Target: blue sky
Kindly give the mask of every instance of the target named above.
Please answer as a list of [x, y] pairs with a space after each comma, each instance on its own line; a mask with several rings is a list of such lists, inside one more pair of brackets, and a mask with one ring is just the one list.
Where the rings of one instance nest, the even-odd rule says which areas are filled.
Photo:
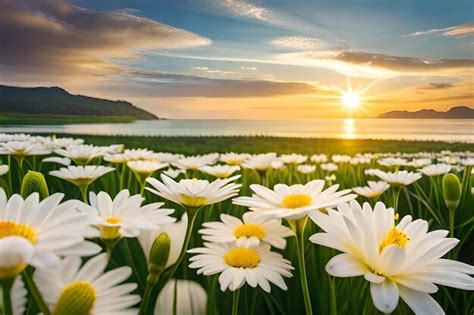
[[[473, 105], [472, 77], [474, 42], [473, 1], [416, 1], [320, 1], [298, 0], [288, 1], [226, 0], [126, 1], [122, 0], [90, 1], [1, 0], [7, 7], [4, 17], [10, 19], [8, 26], [16, 26], [13, 32], [0, 32], [11, 44], [4, 57], [0, 55], [0, 69], [11, 74], [8, 78], [0, 78], [4, 83], [27, 85], [60, 85], [74, 92], [102, 97], [126, 99], [159, 115], [172, 118], [246, 118], [250, 109], [254, 118], [297, 118], [336, 117], [348, 115], [339, 102], [345, 91], [353, 89], [360, 93], [361, 109], [357, 115], [372, 117], [389, 110], [430, 107], [443, 110], [455, 105]], [[25, 49], [35, 42], [33, 32], [48, 39], [47, 44], [35, 44], [36, 56], [26, 55]]]

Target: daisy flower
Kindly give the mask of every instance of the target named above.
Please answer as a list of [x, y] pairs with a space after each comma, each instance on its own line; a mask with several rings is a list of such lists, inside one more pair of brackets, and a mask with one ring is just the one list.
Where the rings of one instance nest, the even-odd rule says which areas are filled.
[[292, 154], [287, 154], [281, 155], [279, 159], [285, 163], [286, 164], [300, 164], [305, 162], [308, 160], [308, 156], [294, 153]]
[[[159, 293], [155, 306], [154, 314], [169, 315], [177, 314], [182, 315], [187, 315], [191, 314], [196, 315], [202, 315], [206, 314], [207, 298], [207, 292], [200, 284], [194, 281], [170, 279]], [[176, 305], [176, 310], [174, 311], [174, 305]]]
[[331, 157], [332, 162], [337, 163], [346, 163], [350, 162], [351, 158], [351, 156], [347, 155], [338, 155], [336, 154]]
[[115, 154], [110, 154], [104, 155], [103, 159], [108, 162], [116, 164], [122, 164], [126, 163], [130, 160], [128, 156], [126, 154], [122, 153], [119, 153]]
[[63, 149], [57, 149], [54, 151], [55, 153], [68, 158], [72, 160], [77, 164], [82, 165], [87, 165], [93, 158], [101, 157], [106, 154], [104, 148], [91, 145], [87, 145], [81, 144], [83, 145], [75, 145], [67, 147]]
[[198, 231], [202, 236], [203, 240], [218, 243], [231, 243], [235, 242], [235, 245], [245, 247], [258, 246], [261, 241], [267, 243], [276, 248], [283, 249], [286, 247], [286, 242], [285, 237], [292, 236], [293, 234], [292, 230], [286, 227], [281, 224], [281, 219], [276, 219], [266, 220], [254, 212], [247, 212], [243, 214], [242, 221], [238, 218], [225, 214], [220, 215], [221, 222], [206, 222], [201, 225], [205, 228]]
[[138, 194], [132, 196], [126, 188], [118, 193], [113, 200], [108, 193], [101, 191], [97, 195], [92, 192], [90, 194], [90, 206], [85, 204], [81, 204], [80, 209], [83, 213], [86, 213], [94, 217], [92, 224], [100, 229], [100, 237], [105, 240], [115, 240], [121, 237], [137, 237], [142, 230], [152, 230], [158, 228], [159, 225], [176, 221], [169, 215], [175, 211], [171, 209], [160, 208], [164, 203], [153, 203], [141, 206], [145, 198]]
[[250, 154], [244, 153], [237, 153], [232, 152], [228, 153], [222, 154], [220, 156], [220, 161], [221, 161], [229, 165], [235, 165], [240, 166], [243, 162], [245, 160], [251, 156]]
[[377, 170], [373, 172], [373, 174], [378, 177], [392, 186], [398, 187], [401, 186], [407, 186], [418, 180], [422, 177], [420, 173], [414, 173], [406, 171], [386, 172], [379, 170]]
[[312, 155], [310, 159], [313, 162], [318, 164], [321, 163], [326, 163], [328, 160], [327, 156], [324, 154], [315, 154], [317, 155]]
[[298, 171], [299, 172], [303, 174], [309, 174], [315, 172], [316, 168], [316, 166], [315, 165], [301, 164], [303, 165], [298, 165], [297, 169]]
[[375, 199], [379, 197], [387, 190], [391, 187], [390, 186], [389, 184], [383, 181], [368, 181], [367, 184], [369, 185], [362, 187], [354, 187], [352, 190], [359, 195], [363, 196], [368, 198]]
[[50, 171], [49, 174], [56, 177], [63, 179], [77, 186], [88, 186], [98, 178], [106, 174], [115, 170], [116, 169], [112, 167], [100, 166], [70, 166], [66, 168], [61, 168], [58, 170]]
[[415, 159], [405, 164], [406, 166], [410, 166], [416, 168], [418, 168], [428, 166], [432, 164], [432, 160], [430, 159]]
[[276, 153], [264, 153], [266, 154], [261, 154], [253, 155], [246, 159], [242, 164], [242, 168], [250, 169], [254, 169], [258, 172], [265, 172], [269, 169], [272, 168], [272, 162], [273, 162], [278, 159]]
[[134, 160], [136, 161], [129, 161], [127, 162], [127, 166], [142, 180], [146, 179], [146, 178], [151, 176], [152, 174], [158, 170], [168, 167], [168, 163], [163, 163], [156, 161]]
[[169, 168], [162, 173], [171, 178], [176, 178], [181, 174], [186, 174], [186, 171], [182, 169], [175, 169]]
[[241, 184], [232, 183], [241, 176], [237, 175], [226, 179], [217, 179], [212, 182], [206, 180], [194, 179], [183, 179], [177, 182], [167, 176], [162, 174], [161, 177], [163, 183], [154, 178], [147, 178], [147, 181], [153, 188], [146, 187], [147, 190], [161, 197], [183, 206], [186, 208], [199, 208], [205, 205], [217, 203], [230, 198], [238, 194]]
[[50, 154], [52, 151], [48, 148], [43, 145], [38, 143], [34, 143], [26, 141], [13, 141], [9, 142], [0, 144], [0, 154], [7, 154], [12, 156], [18, 159], [22, 159], [27, 156], [46, 155]]
[[165, 233], [169, 236], [171, 246], [169, 255], [167, 263], [165, 267], [168, 267], [175, 264], [181, 252], [184, 243], [187, 225], [188, 223], [187, 213], [184, 213], [180, 221], [170, 223], [161, 225], [157, 229], [151, 230], [145, 230], [138, 236], [138, 240], [146, 256], [147, 261], [148, 260], [150, 251], [155, 240], [161, 233]]
[[373, 210], [367, 202], [361, 207], [355, 200], [348, 204], [341, 205], [337, 211], [330, 209], [328, 213], [314, 212], [310, 214], [311, 219], [325, 232], [315, 234], [309, 238], [314, 243], [336, 249], [342, 252], [327, 263], [326, 270], [331, 276], [342, 277], [363, 276], [369, 282], [372, 299], [377, 309], [384, 313], [394, 312], [400, 297], [417, 314], [444, 314], [443, 310], [429, 294], [435, 293], [438, 289], [435, 283], [465, 290], [474, 290], [474, 279], [467, 275], [474, 274], [474, 267], [460, 262], [441, 258], [458, 244], [459, 240], [452, 238], [446, 238], [448, 231], [440, 230], [428, 232], [428, 222], [420, 219], [413, 221], [411, 216], [405, 216], [396, 225], [394, 211], [378, 201]]
[[441, 164], [434, 164], [426, 166], [419, 170], [422, 173], [427, 176], [438, 176], [446, 174], [450, 172], [452, 168], [452, 166], [447, 164], [439, 163]]
[[320, 168], [325, 171], [330, 172], [334, 172], [338, 170], [338, 165], [333, 163], [324, 163], [320, 165]]
[[49, 267], [57, 265], [60, 255], [75, 255], [82, 256], [93, 255], [101, 250], [100, 246], [84, 241], [86, 237], [96, 236], [95, 231], [89, 226], [92, 221], [91, 217], [77, 212], [76, 208], [80, 202], [76, 200], [71, 200], [60, 203], [64, 195], [59, 193], [49, 196], [40, 202], [38, 193], [33, 193], [24, 200], [18, 193], [8, 199], [3, 189], [0, 189], [0, 278], [11, 278], [22, 272], [29, 265], [36, 267]]
[[147, 149], [125, 149], [123, 153], [127, 159], [128, 161], [133, 160], [151, 160], [151, 156], [155, 153], [151, 150]]
[[378, 164], [387, 167], [402, 166], [406, 164], [407, 164], [407, 160], [402, 158], [398, 158], [388, 157], [386, 158], [384, 158], [377, 161]]
[[59, 268], [53, 269], [39, 269], [34, 272], [34, 280], [46, 303], [53, 314], [92, 314], [97, 315], [104, 314], [113, 314], [132, 315], [137, 314], [137, 309], [131, 308], [140, 301], [140, 296], [131, 293], [136, 289], [137, 285], [133, 283], [122, 283], [129, 278], [132, 272], [131, 267], [122, 267], [110, 270], [105, 272], [108, 261], [107, 255], [104, 253], [89, 259], [81, 268], [81, 259], [78, 257], [66, 257], [60, 263]]
[[215, 177], [218, 178], [227, 178], [231, 176], [234, 173], [240, 170], [240, 167], [235, 165], [215, 165], [213, 166], [205, 166], [200, 168], [199, 170], [205, 173]]
[[151, 160], [158, 161], [162, 163], [170, 163], [174, 162], [179, 159], [183, 157], [183, 156], [179, 154], [175, 154], [163, 152], [159, 152], [157, 153], [153, 153], [150, 157]]
[[258, 286], [262, 288], [266, 293], [271, 291], [270, 283], [274, 284], [283, 290], [287, 290], [287, 287], [282, 276], [287, 277], [291, 277], [293, 268], [290, 262], [282, 257], [281, 254], [270, 251], [270, 245], [262, 243], [256, 247], [241, 247], [230, 244], [224, 244], [204, 243], [205, 247], [195, 248], [187, 251], [189, 253], [197, 255], [191, 257], [189, 267], [198, 269], [196, 273], [208, 276], [220, 273], [219, 280], [221, 291], [227, 291], [225, 290], [236, 291], [246, 283], [254, 288]]
[[324, 208], [333, 207], [351, 200], [355, 198], [356, 194], [350, 194], [350, 189], [337, 191], [339, 185], [334, 185], [324, 190], [325, 180], [313, 180], [304, 185], [298, 184], [290, 186], [283, 184], [279, 184], [275, 185], [273, 190], [257, 184], [250, 185], [251, 189], [254, 193], [252, 197], [238, 197], [233, 200], [233, 204], [249, 207], [250, 210], [258, 212], [260, 215], [271, 218], [285, 218], [289, 220], [296, 220], [305, 217], [308, 212]]
[[41, 139], [41, 143], [42, 143], [47, 147], [53, 149], [57, 149], [66, 147], [71, 146], [80, 145], [84, 143], [84, 139], [74, 138], [57, 138], [54, 136], [52, 137], [44, 137]]
[[215, 164], [220, 154], [216, 153], [211, 153], [213, 154], [199, 155], [193, 156], [183, 157], [177, 160], [173, 163], [176, 167], [183, 169], [190, 170], [197, 170], [205, 166]]

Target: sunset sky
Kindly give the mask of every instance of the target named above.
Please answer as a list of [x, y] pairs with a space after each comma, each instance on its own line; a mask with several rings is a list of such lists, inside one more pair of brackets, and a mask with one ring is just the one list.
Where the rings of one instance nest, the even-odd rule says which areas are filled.
[[[457, 105], [474, 105], [474, 28], [472, 0], [404, 0], [390, 1], [325, 0], [149, 0], [145, 1], [103, 0], [57, 1], [25, 0], [0, 0], [0, 84], [23, 86], [60, 86], [72, 93], [129, 101], [162, 117], [173, 118], [230, 118], [269, 119], [347, 117], [373, 117], [390, 110], [414, 110], [425, 108], [444, 110]], [[351, 113], [341, 104], [342, 94], [351, 89], [360, 95], [360, 106]]]

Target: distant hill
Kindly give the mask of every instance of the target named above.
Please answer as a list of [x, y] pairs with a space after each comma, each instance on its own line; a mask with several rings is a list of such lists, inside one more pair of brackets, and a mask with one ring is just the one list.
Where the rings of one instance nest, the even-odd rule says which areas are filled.
[[0, 114], [9, 115], [47, 116], [50, 117], [99, 117], [103, 119], [110, 117], [128, 119], [132, 120], [137, 119], [150, 120], [159, 118], [154, 115], [137, 107], [126, 101], [115, 101], [79, 95], [72, 95], [65, 90], [59, 87], [37, 87], [33, 88], [15, 87], [0, 85]]
[[425, 109], [413, 112], [405, 111], [393, 111], [382, 114], [377, 117], [380, 118], [395, 118], [418, 119], [474, 119], [474, 109], [470, 108], [466, 106], [456, 106], [445, 112], [438, 111], [431, 109]]

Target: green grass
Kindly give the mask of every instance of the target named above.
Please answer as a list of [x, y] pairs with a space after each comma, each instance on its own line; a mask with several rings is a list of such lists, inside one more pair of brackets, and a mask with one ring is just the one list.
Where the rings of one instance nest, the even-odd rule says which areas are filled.
[[0, 124], [5, 125], [20, 125], [24, 124], [37, 125], [46, 125], [53, 124], [58, 125], [74, 123], [77, 124], [84, 123], [82, 124], [91, 123], [114, 123], [131, 122], [136, 120], [136, 118], [131, 116], [63, 116], [63, 115], [55, 117], [50, 115], [35, 115], [13, 114], [0, 114]]
[[141, 136], [105, 136], [73, 135], [85, 139], [88, 144], [105, 145], [123, 143], [128, 148], [147, 148], [157, 151], [162, 151], [186, 154], [200, 154], [212, 152], [241, 152], [256, 153], [267, 152], [290, 153], [294, 152], [304, 154], [324, 153], [329, 154], [354, 154], [360, 152], [413, 152], [426, 151], [431, 152], [445, 150], [459, 151], [474, 150], [474, 145], [467, 143], [453, 143], [429, 141], [406, 141], [384, 140], [353, 140], [309, 138], [268, 137], [262, 136], [249, 137], [241, 136], [215, 136], [209, 137], [199, 136], [195, 137]]

